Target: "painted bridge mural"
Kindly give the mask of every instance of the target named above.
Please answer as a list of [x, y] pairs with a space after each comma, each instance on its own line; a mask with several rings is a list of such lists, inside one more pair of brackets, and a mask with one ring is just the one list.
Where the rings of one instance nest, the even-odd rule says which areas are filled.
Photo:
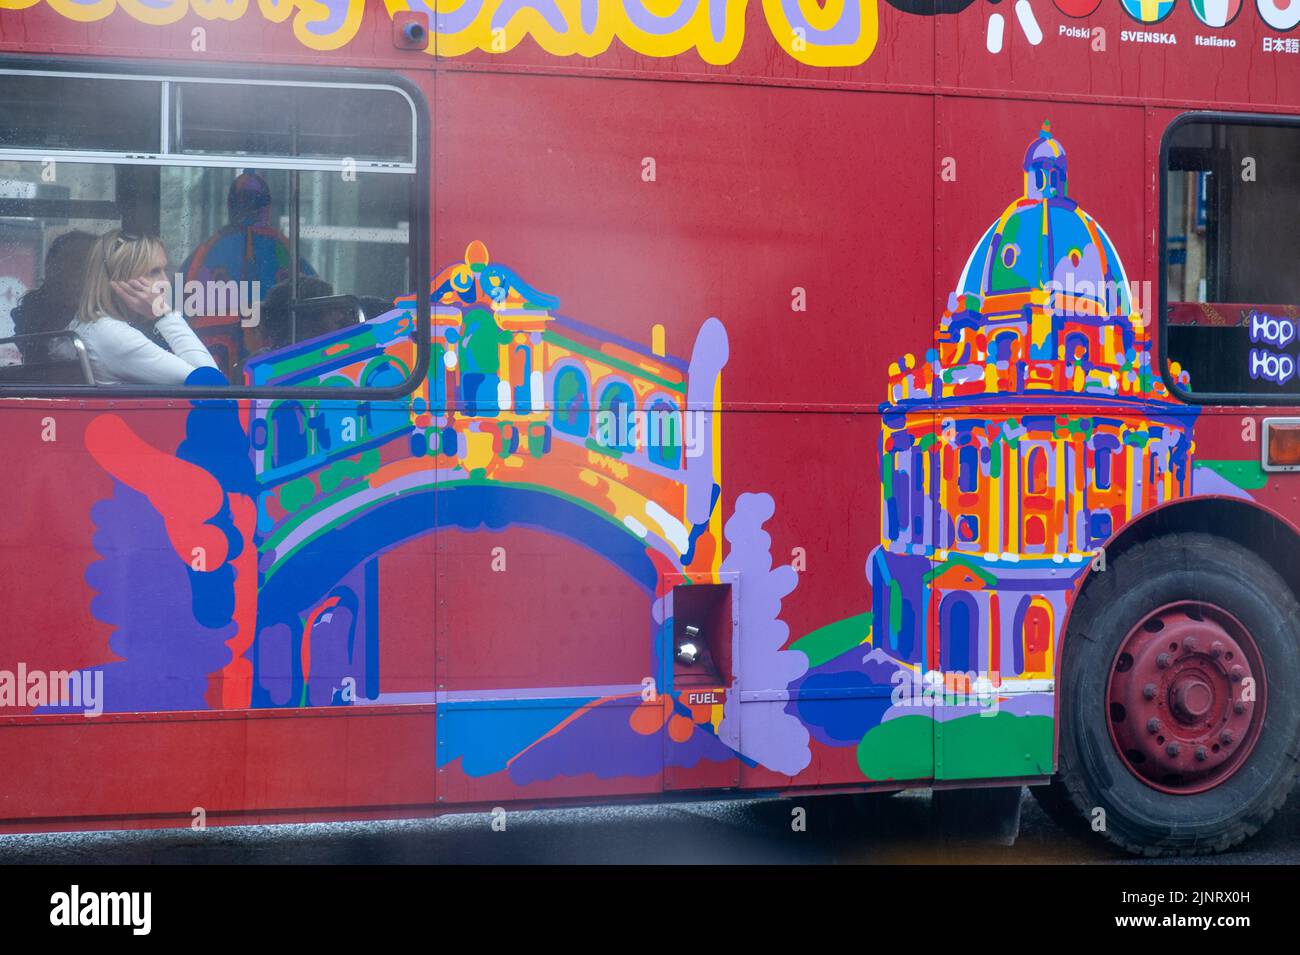
[[[116, 414], [99, 415], [87, 427], [86, 446], [115, 480], [115, 495], [95, 506], [97, 560], [87, 569], [96, 619], [116, 627], [109, 644], [118, 660], [104, 664], [107, 712], [432, 703], [442, 707], [440, 755], [481, 776], [506, 769], [523, 780], [594, 771], [644, 777], [664, 765], [736, 760], [743, 721], [738, 695], [719, 685], [708, 704], [690, 704], [676, 691], [662, 636], [672, 630], [674, 584], [746, 578], [746, 672], [757, 681], [783, 686], [803, 669], [802, 656], [785, 650], [789, 632], [779, 619], [780, 599], [796, 585], [791, 567], [773, 567], [763, 524], [775, 511], [770, 495], [742, 493], [724, 530], [721, 512], [720, 419], [714, 414], [729, 346], [721, 321], [704, 320], [687, 359], [666, 354], [661, 326], [644, 346], [555, 313], [558, 301], [527, 284], [474, 241], [461, 261], [433, 280], [431, 366], [413, 395], [390, 401], [322, 400], [194, 400], [184, 439], [173, 456], [146, 443]], [[497, 695], [503, 713], [520, 697], [546, 701], [527, 723], [537, 735], [521, 743], [518, 725], [503, 728], [492, 699], [476, 699], [472, 726], [454, 718], [457, 693], [385, 694], [379, 674], [379, 555], [440, 527], [469, 531], [519, 525], [567, 538], [613, 562], [646, 596], [645, 672], [656, 682], [613, 686], [517, 688]], [[245, 373], [252, 384], [387, 387], [405, 381], [416, 363], [413, 295], [372, 321], [248, 360]], [[753, 756], [797, 771], [806, 761], [807, 735], [790, 715], [770, 733], [751, 733]], [[156, 615], [141, 614], [127, 593], [152, 591], [164, 580], [173, 596]], [[560, 758], [547, 749], [558, 725], [565, 729]]]

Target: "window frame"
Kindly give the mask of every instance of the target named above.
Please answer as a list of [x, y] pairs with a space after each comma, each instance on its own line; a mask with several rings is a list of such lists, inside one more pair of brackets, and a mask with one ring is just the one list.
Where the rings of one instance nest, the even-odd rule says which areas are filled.
[[1178, 385], [1169, 371], [1167, 295], [1168, 209], [1168, 191], [1166, 187], [1171, 136], [1176, 130], [1191, 123], [1250, 126], [1300, 127], [1300, 116], [1294, 115], [1213, 111], [1190, 111], [1179, 114], [1168, 124], [1161, 137], [1158, 157], [1157, 180], [1158, 185], [1157, 310], [1156, 323], [1159, 347], [1159, 375], [1171, 394], [1186, 404], [1201, 406], [1224, 405], [1242, 406], [1257, 405], [1300, 405], [1300, 393], [1275, 395], [1228, 392], [1190, 392]]
[[[336, 67], [328, 69], [272, 66], [236, 67], [151, 60], [133, 61], [100, 59], [0, 56], [0, 76], [18, 72], [70, 77], [111, 77], [115, 81], [164, 82], [160, 118], [164, 128], [160, 145], [169, 146], [172, 115], [165, 82], [203, 82], [236, 86], [265, 85], [391, 90], [405, 98], [412, 112], [412, 163], [353, 159], [355, 172], [402, 175], [412, 177], [409, 213], [408, 274], [414, 287], [398, 294], [416, 293], [415, 360], [409, 375], [398, 385], [383, 388], [355, 387], [250, 386], [236, 381], [225, 386], [75, 385], [0, 385], [0, 398], [90, 398], [233, 399], [380, 400], [401, 398], [416, 391], [427, 376], [430, 359], [430, 244], [431, 122], [427, 98], [409, 78], [391, 71]], [[74, 151], [0, 147], [0, 158], [37, 162], [50, 159], [75, 163], [213, 168], [260, 168], [306, 172], [343, 172], [345, 158], [228, 156], [180, 153], [126, 154], [92, 150]]]

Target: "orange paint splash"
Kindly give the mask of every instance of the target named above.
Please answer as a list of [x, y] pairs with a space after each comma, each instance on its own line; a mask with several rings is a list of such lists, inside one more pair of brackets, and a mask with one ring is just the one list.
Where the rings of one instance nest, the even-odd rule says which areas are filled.
[[106, 414], [95, 417], [88, 425], [85, 434], [86, 447], [98, 464], [120, 482], [145, 495], [163, 519], [169, 540], [178, 556], [189, 566], [201, 556], [204, 570], [215, 570], [226, 561], [228, 546], [226, 536], [219, 528], [206, 524], [220, 510], [224, 498], [222, 489], [214, 477], [199, 467], [153, 447], [142, 439], [118, 415]]

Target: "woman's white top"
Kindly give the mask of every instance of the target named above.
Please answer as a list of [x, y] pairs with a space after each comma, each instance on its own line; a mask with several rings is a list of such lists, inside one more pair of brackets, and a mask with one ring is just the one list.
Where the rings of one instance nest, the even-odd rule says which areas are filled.
[[156, 320], [155, 326], [170, 347], [170, 351], [162, 348], [141, 332], [124, 321], [105, 315], [90, 323], [74, 321], [70, 326], [84, 342], [96, 384], [152, 384], [181, 385], [197, 367], [218, 367], [209, 352], [181, 314], [173, 312]]

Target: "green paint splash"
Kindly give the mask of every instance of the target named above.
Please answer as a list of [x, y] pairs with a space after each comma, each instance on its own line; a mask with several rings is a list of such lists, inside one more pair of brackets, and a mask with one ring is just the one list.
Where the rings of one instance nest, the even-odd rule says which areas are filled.
[[1255, 490], [1263, 488], [1267, 482], [1267, 474], [1262, 468], [1258, 460], [1202, 460], [1195, 461], [1194, 467], [1212, 470], [1231, 483], [1244, 490]]
[[871, 632], [872, 614], [868, 612], [839, 620], [812, 631], [791, 644], [790, 649], [802, 651], [808, 658], [810, 668], [818, 666], [867, 641]]

